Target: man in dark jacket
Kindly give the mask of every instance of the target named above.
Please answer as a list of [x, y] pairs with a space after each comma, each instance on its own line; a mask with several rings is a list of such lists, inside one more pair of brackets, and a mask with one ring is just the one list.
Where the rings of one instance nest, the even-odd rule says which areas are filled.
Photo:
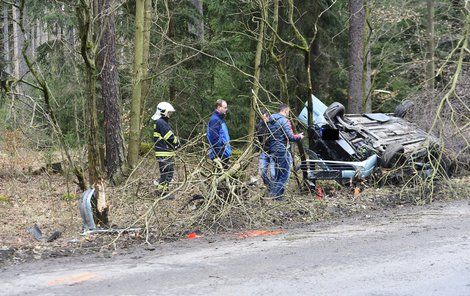
[[289, 120], [287, 119], [290, 109], [286, 104], [280, 104], [279, 113], [271, 115], [268, 124], [268, 128], [270, 132], [268, 139], [268, 143], [270, 155], [273, 157], [275, 164], [275, 177], [269, 189], [269, 195], [276, 200], [283, 200], [282, 196], [284, 193], [285, 187], [289, 178], [292, 161], [292, 157], [290, 151], [290, 142], [297, 142], [304, 138], [303, 133], [297, 134], [293, 134], [292, 126]]
[[217, 100], [215, 108], [216, 108], [209, 121], [207, 129], [207, 138], [210, 146], [209, 151], [209, 156], [211, 160], [219, 158], [226, 169], [228, 166], [228, 162], [232, 152], [230, 144], [230, 138], [227, 126], [225, 120], [225, 116], [228, 109], [227, 102], [224, 100]]
[[267, 125], [270, 115], [268, 109], [261, 110], [261, 118], [256, 126], [256, 135], [257, 141], [255, 144], [255, 151], [260, 152], [259, 159], [259, 169], [263, 182], [268, 188], [271, 186], [271, 182], [274, 178], [275, 174], [275, 167], [274, 162], [272, 158], [269, 153], [269, 148], [267, 140], [269, 136], [269, 130]]
[[172, 180], [174, 173], [174, 163], [175, 149], [179, 146], [179, 142], [168, 121], [170, 116], [175, 110], [171, 104], [166, 102], [162, 102], [157, 105], [156, 113], [151, 117], [155, 121], [154, 126], [154, 132], [153, 136], [155, 153], [159, 167], [160, 174], [160, 178], [157, 185], [158, 190], [166, 191], [168, 189], [168, 185]]

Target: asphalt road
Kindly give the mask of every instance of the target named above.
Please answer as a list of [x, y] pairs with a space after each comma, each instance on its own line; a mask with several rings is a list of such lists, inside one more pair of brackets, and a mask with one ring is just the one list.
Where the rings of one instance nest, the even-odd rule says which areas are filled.
[[326, 224], [318, 224], [298, 229], [290, 229], [278, 235], [242, 239], [216, 237], [187, 240], [164, 245], [152, 251], [136, 250], [130, 254], [106, 259], [94, 256], [66, 258], [36, 262], [10, 267], [0, 273], [0, 294], [5, 295], [217, 295], [417, 295], [470, 295], [470, 207], [468, 199], [458, 202], [434, 204], [430, 206], [397, 210], [384, 215]]

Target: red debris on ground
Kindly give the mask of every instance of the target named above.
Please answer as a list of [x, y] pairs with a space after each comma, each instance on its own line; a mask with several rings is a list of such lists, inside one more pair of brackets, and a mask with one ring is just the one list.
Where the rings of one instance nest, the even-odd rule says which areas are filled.
[[187, 233], [187, 238], [190, 239], [194, 239], [202, 236], [198, 235], [196, 232], [192, 232], [188, 234]]
[[322, 200], [324, 197], [324, 191], [322, 187], [321, 186], [317, 186], [316, 189], [316, 199], [318, 200]]

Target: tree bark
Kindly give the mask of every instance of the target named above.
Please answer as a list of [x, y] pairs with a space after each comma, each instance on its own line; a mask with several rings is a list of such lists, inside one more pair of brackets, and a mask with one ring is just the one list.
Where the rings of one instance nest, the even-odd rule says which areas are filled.
[[148, 95], [150, 87], [150, 82], [151, 81], [147, 80], [148, 75], [149, 63], [150, 43], [152, 22], [152, 0], [145, 0], [144, 25], [144, 39], [142, 59], [142, 92], [141, 96], [142, 98], [141, 109], [140, 118], [141, 116], [140, 126], [143, 126], [144, 118], [144, 114], [146, 102]]
[[134, 51], [134, 73], [132, 91], [132, 97], [130, 115], [130, 123], [128, 155], [128, 165], [131, 170], [135, 168], [137, 164], [140, 144], [140, 120], [142, 97], [142, 86], [143, 64], [144, 27], [145, 4], [145, 0], [136, 0], [135, 32]]
[[12, 74], [11, 71], [11, 67], [10, 48], [9, 27], [9, 8], [8, 4], [3, 4], [3, 53], [4, 57], [3, 57], [5, 65], [5, 69], [7, 73]]
[[116, 1], [110, 0], [100, 0], [98, 3], [100, 26], [102, 30], [100, 44], [97, 57], [97, 64], [100, 71], [101, 89], [104, 106], [105, 153], [105, 165], [108, 179], [114, 183], [114, 176], [121, 167], [124, 161], [124, 149], [122, 136], [120, 98], [119, 80], [116, 59], [115, 30], [115, 19], [112, 4]]
[[278, 74], [280, 86], [280, 96], [282, 101], [289, 105], [290, 103], [290, 98], [288, 86], [288, 81], [287, 72], [284, 65], [286, 55], [283, 53], [277, 54], [274, 49], [277, 39], [277, 34], [279, 34], [279, 0], [275, 0], [274, 3], [273, 10], [272, 33], [271, 41], [269, 45], [269, 50], [271, 57], [275, 62]]
[[264, 19], [266, 18], [267, 8], [267, 4], [264, 0], [260, 0], [259, 2], [261, 6], [260, 9], [261, 17], [259, 21], [259, 32], [258, 34], [256, 51], [254, 65], [254, 71], [253, 92], [251, 102], [251, 107], [249, 115], [248, 140], [250, 144], [253, 140], [255, 131], [255, 116], [256, 100], [258, 97], [260, 86], [260, 82], [261, 64], [264, 39], [265, 24]]
[[30, 48], [31, 55], [33, 58], [35, 57], [37, 45], [36, 40], [36, 29], [34, 24], [31, 24], [30, 27], [30, 32], [31, 50]]
[[35, 32], [36, 30], [35, 40], [36, 48], [39, 48], [41, 44], [41, 36], [42, 32], [41, 27], [42, 29], [39, 19], [37, 19], [35, 25]]
[[[174, 5], [172, 1], [168, 1], [168, 14], [169, 18], [168, 23], [168, 28], [167, 35], [169, 39], [174, 40], [176, 34], [175, 33], [175, 27], [176, 25], [174, 16], [169, 12], [174, 10]], [[170, 101], [174, 102], [176, 99], [177, 90], [176, 83], [176, 79], [172, 74], [168, 80], [168, 97]], [[170, 64], [175, 64], [177, 61], [177, 55], [178, 55], [177, 51], [173, 48], [172, 47], [172, 52], [170, 53], [168, 58]]]
[[203, 14], [204, 16], [203, 9], [203, 0], [190, 0], [193, 5], [198, 13], [200, 15], [194, 16], [192, 18], [192, 23], [189, 24], [189, 32], [192, 32], [195, 36], [197, 41], [199, 42], [203, 42], [204, 40], [204, 25]]
[[426, 75], [425, 80], [426, 78], [426, 88], [431, 91], [434, 90], [435, 65], [434, 56], [435, 56], [434, 31], [434, 0], [427, 0], [426, 30], [427, 39], [426, 62], [426, 67], [425, 71]]
[[13, 72], [15, 79], [19, 79], [20, 77], [20, 43], [20, 34], [21, 36], [19, 25], [20, 19], [18, 10], [19, 9], [14, 6], [12, 8], [12, 14], [13, 28], [12, 26], [13, 34], [13, 63], [14, 67], [13, 68]]
[[363, 91], [362, 87], [363, 83], [364, 52], [364, 37], [365, 15], [365, 11], [363, 3], [363, 0], [349, 0], [349, 12], [350, 16], [349, 23], [349, 40], [350, 44], [349, 49], [349, 83], [348, 106], [348, 113], [362, 113]]
[[77, 14], [79, 25], [79, 32], [81, 44], [80, 51], [85, 64], [86, 82], [86, 94], [87, 108], [86, 112], [88, 115], [87, 121], [89, 125], [88, 134], [88, 168], [90, 183], [94, 186], [96, 199], [95, 210], [97, 223], [107, 225], [108, 223], [108, 208], [105, 197], [105, 189], [103, 183], [103, 165], [102, 167], [98, 130], [97, 107], [97, 93], [96, 89], [97, 79], [95, 59], [95, 46], [93, 40], [93, 0], [80, 0], [77, 6]]
[[363, 0], [364, 8], [365, 12], [364, 29], [363, 47], [364, 49], [364, 58], [362, 74], [362, 111], [369, 113], [372, 111], [371, 83], [371, 56], [370, 45], [371, 31], [372, 31], [370, 23], [370, 13], [369, 0]]
[[371, 76], [371, 58], [370, 45], [367, 45], [365, 64], [365, 66], [364, 64], [365, 69], [363, 72], [363, 101], [364, 99], [363, 107], [362, 111], [365, 111], [367, 113], [371, 113], [372, 111], [372, 102], [371, 89], [372, 85]]

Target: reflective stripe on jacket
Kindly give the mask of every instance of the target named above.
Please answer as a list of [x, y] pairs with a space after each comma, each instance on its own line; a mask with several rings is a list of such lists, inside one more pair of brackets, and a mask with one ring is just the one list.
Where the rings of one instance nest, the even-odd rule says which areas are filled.
[[230, 138], [227, 126], [224, 119], [222, 115], [215, 111], [212, 115], [209, 121], [207, 129], [207, 138], [210, 146], [209, 151], [209, 155], [212, 160], [216, 157], [225, 158], [229, 158], [232, 152], [231, 147], [229, 142]]
[[172, 130], [171, 126], [168, 122], [168, 117], [162, 117], [155, 121], [154, 125], [154, 129], [153, 138], [154, 142], [155, 156], [160, 157], [168, 157], [175, 156], [175, 152], [174, 150], [178, 147], [179, 143], [178, 139]]

